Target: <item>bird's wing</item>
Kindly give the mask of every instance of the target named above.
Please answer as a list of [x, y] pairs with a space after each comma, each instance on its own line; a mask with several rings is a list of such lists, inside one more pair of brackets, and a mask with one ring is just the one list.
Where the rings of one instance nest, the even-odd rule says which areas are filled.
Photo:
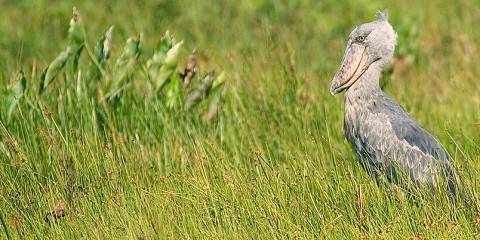
[[[430, 134], [419, 125], [404, 109], [389, 98], [384, 95], [384, 98], [369, 106], [369, 110], [359, 131], [363, 132], [359, 136], [365, 151], [366, 151], [377, 160], [387, 165], [395, 163], [416, 182], [423, 182], [435, 185], [438, 180], [439, 173], [450, 178], [456, 176], [449, 162], [447, 153], [441, 144]], [[449, 182], [450, 190], [454, 191], [453, 183]]]
[[382, 171], [387, 173], [389, 180], [393, 178], [399, 177], [397, 169], [406, 174], [417, 183], [425, 183], [432, 185], [435, 181], [432, 177], [436, 175], [431, 172], [437, 168], [434, 166], [435, 160], [431, 155], [423, 152], [419, 147], [411, 144], [403, 138], [401, 138], [396, 135], [390, 115], [382, 112], [373, 112], [369, 111], [362, 120], [362, 124], [359, 125], [356, 141], [356, 150], [360, 149], [360, 153], [366, 153], [371, 163]]
[[370, 109], [373, 114], [384, 114], [387, 118], [397, 138], [401, 140], [405, 140], [410, 146], [419, 148], [424, 154], [429, 155], [440, 161], [448, 161], [448, 154], [442, 145], [429, 133], [418, 124], [402, 107], [386, 96], [382, 96], [383, 99], [376, 104], [372, 105]]

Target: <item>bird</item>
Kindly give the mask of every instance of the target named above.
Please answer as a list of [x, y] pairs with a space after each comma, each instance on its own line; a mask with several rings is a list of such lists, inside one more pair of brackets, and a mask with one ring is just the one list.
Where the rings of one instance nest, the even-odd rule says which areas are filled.
[[388, 19], [388, 13], [380, 10], [373, 21], [358, 25], [350, 34], [341, 64], [331, 83], [330, 94], [335, 95], [345, 91], [344, 100], [344, 134], [347, 140], [352, 146], [363, 169], [376, 180], [386, 180], [397, 185], [401, 182], [413, 183], [415, 187], [423, 186], [435, 190], [444, 184], [451, 193], [455, 193], [458, 177], [445, 149], [439, 141], [417, 123], [406, 110], [383, 92], [379, 84], [382, 71], [387, 67], [393, 56], [397, 40], [397, 35]]

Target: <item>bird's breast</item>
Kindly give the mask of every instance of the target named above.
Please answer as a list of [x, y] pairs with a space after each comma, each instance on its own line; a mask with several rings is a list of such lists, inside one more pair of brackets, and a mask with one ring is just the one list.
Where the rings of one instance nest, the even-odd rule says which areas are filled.
[[365, 120], [368, 114], [368, 109], [367, 105], [371, 102], [360, 97], [354, 97], [352, 98], [346, 98], [345, 101], [344, 124], [344, 131], [345, 135], [349, 141], [354, 139], [350, 139], [358, 136], [360, 128], [361, 130], [361, 125]]
[[[377, 122], [379, 116], [371, 111], [372, 105], [376, 103], [374, 98], [364, 98], [355, 96], [353, 99], [350, 95], [351, 98], [346, 98], [345, 104], [344, 123], [344, 134], [349, 143], [351, 144], [359, 157], [364, 158], [363, 160], [367, 160], [372, 163], [377, 161], [376, 151], [367, 151], [366, 146], [372, 144], [379, 150], [384, 148], [380, 138], [376, 138], [376, 140], [372, 142], [368, 142], [368, 139], [372, 140], [371, 136], [382, 132], [382, 135], [389, 135], [385, 131], [389, 130], [386, 126], [388, 123], [388, 118], [381, 116], [383, 120]], [[379, 122], [386, 125], [379, 126]]]

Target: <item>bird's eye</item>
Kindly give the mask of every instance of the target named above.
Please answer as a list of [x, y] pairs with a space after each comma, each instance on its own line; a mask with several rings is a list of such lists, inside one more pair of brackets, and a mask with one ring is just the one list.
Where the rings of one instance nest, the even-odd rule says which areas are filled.
[[359, 36], [355, 39], [359, 42], [364, 42], [366, 39], [366, 37], [362, 35], [363, 36]]

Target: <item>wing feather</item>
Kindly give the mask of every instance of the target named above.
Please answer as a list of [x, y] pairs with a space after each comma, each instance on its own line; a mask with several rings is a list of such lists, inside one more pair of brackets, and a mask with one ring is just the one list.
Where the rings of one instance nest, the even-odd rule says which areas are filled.
[[408, 174], [416, 183], [425, 182], [434, 186], [439, 173], [448, 177], [448, 184], [451, 191], [455, 192], [454, 182], [458, 179], [449, 161], [448, 154], [442, 145], [429, 133], [418, 124], [403, 108], [388, 97], [384, 95], [373, 104], [369, 104], [369, 110], [362, 122], [358, 135], [365, 155], [376, 160], [386, 166], [392, 163], [396, 163], [400, 166], [401, 170]]

